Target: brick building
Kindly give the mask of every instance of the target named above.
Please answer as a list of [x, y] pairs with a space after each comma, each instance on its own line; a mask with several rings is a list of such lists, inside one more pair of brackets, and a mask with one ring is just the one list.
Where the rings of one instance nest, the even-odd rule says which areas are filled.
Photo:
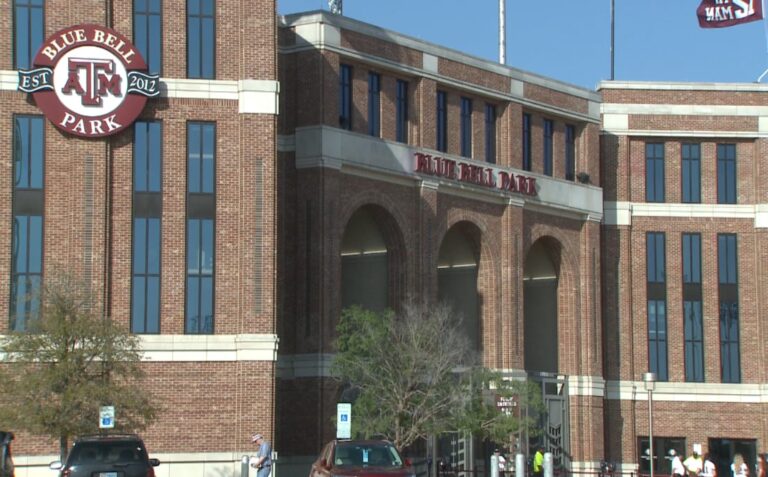
[[[605, 457], [629, 472], [648, 470], [648, 402], [641, 375], [650, 370], [659, 375], [654, 392], [656, 471], [666, 474], [668, 449], [688, 453], [697, 442], [728, 460], [738, 451], [753, 460], [767, 436], [760, 312], [765, 298], [766, 187], [759, 181], [766, 123], [764, 86], [603, 83], [596, 92], [481, 59], [343, 17], [317, 11], [277, 18], [274, 1], [146, 0], [71, 3], [54, 0], [0, 0], [5, 9], [0, 36], [0, 120], [9, 133], [1, 144], [0, 209], [8, 225], [0, 235], [0, 295], [0, 334], [25, 328], [21, 288], [61, 265], [77, 271], [90, 283], [106, 315], [142, 337], [148, 388], [165, 406], [158, 422], [143, 434], [151, 453], [162, 460], [158, 475], [236, 475], [240, 455], [253, 451], [247, 437], [257, 429], [267, 435], [277, 453], [275, 476], [303, 476], [323, 443], [334, 437], [333, 418], [340, 391], [330, 375], [337, 316], [346, 305], [396, 309], [408, 297], [451, 303], [464, 317], [465, 331], [487, 367], [540, 381], [549, 413], [547, 445], [564, 468], [593, 472]], [[131, 125], [111, 136], [84, 138], [89, 129], [62, 131], [19, 86], [18, 70], [31, 70], [38, 46], [55, 33], [83, 23], [107, 26], [134, 44], [161, 86]], [[19, 433], [15, 450], [22, 475], [45, 475], [56, 443]], [[489, 450], [471, 437], [439, 441], [431, 452], [467, 466], [483, 466]]]

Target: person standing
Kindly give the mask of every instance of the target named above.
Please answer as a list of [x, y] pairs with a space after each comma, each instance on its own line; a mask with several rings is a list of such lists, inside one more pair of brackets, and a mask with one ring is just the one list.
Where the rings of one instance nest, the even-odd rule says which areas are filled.
[[704, 454], [704, 461], [703, 468], [702, 477], [717, 477], [717, 469], [715, 464], [711, 458], [709, 453]]
[[272, 462], [271, 457], [271, 447], [269, 443], [265, 441], [262, 434], [258, 433], [252, 435], [251, 439], [252, 443], [258, 444], [258, 451], [256, 457], [251, 459], [250, 465], [257, 469], [257, 477], [267, 477], [270, 475]]
[[731, 469], [734, 477], [749, 477], [749, 468], [744, 460], [743, 456], [739, 453], [735, 454], [733, 463], [731, 465]]
[[757, 473], [756, 477], [766, 477], [766, 473], [768, 470], [766, 461], [765, 456], [764, 454], [758, 454], [757, 463]]
[[685, 469], [679, 456], [674, 449], [670, 449], [669, 453], [673, 458], [671, 464], [671, 473], [673, 477], [685, 477]]
[[544, 457], [543, 452], [544, 450], [542, 446], [539, 446], [534, 456], [533, 463], [533, 473], [534, 477], [543, 477], [543, 469]]
[[703, 462], [701, 457], [699, 454], [698, 444], [695, 444], [692, 455], [686, 458], [683, 464], [687, 471], [689, 477], [698, 477], [702, 473], [703, 469]]

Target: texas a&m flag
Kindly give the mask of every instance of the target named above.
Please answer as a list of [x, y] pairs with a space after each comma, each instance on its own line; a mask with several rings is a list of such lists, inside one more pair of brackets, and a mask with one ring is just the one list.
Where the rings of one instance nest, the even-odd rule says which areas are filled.
[[697, 14], [700, 27], [705, 28], [714, 28], [727, 27], [759, 20], [763, 19], [763, 15], [762, 0], [702, 0], [697, 10]]

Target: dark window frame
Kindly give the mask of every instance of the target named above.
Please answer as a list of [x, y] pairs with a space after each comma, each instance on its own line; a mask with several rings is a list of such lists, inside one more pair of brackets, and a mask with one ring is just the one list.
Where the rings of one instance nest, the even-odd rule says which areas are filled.
[[352, 93], [353, 69], [351, 65], [345, 64], [340, 64], [339, 83], [339, 125], [342, 129], [351, 130], [352, 128]]
[[736, 144], [717, 144], [717, 196], [718, 204], [736, 204], [738, 200], [737, 191], [737, 151]]
[[665, 158], [664, 143], [645, 143], [645, 150], [646, 182], [646, 192], [645, 196], [646, 202], [653, 203], [661, 203], [665, 202]]
[[719, 315], [721, 382], [726, 383], [741, 383], [740, 354], [740, 338], [738, 278], [738, 243], [736, 234], [718, 234], [718, 300]]
[[683, 313], [685, 373], [686, 382], [705, 382], [704, 355], [703, 316], [702, 273], [701, 235], [697, 233], [683, 233], [681, 239], [683, 277]]
[[409, 111], [408, 104], [408, 95], [409, 83], [404, 80], [398, 79], [396, 83], [396, 139], [398, 142], [407, 143], [409, 138], [408, 135]]
[[[45, 4], [44, 0], [14, 0], [12, 3], [12, 35], [13, 40], [12, 59], [12, 64], [14, 69], [32, 69], [35, 55], [42, 44], [45, 36]], [[22, 28], [22, 20], [18, 17], [22, 14], [26, 16], [26, 21]], [[32, 12], [40, 16], [33, 19]]]
[[495, 104], [487, 103], [485, 105], [485, 129], [484, 133], [485, 145], [485, 159], [488, 164], [496, 164], [497, 160], [497, 130], [496, 126], [497, 118], [497, 109]]
[[668, 347], [668, 310], [666, 292], [666, 235], [662, 232], [646, 232], [647, 301], [648, 345], [648, 370], [656, 373], [659, 381], [668, 381], [669, 360]]
[[447, 152], [447, 93], [439, 89], [436, 94], [436, 150], [443, 152]]
[[133, 0], [133, 40], [134, 44], [140, 52], [147, 65], [148, 73], [162, 75], [163, 56], [163, 30], [162, 19], [163, 0]]
[[379, 137], [381, 136], [381, 74], [374, 72], [369, 72], [368, 79], [368, 133], [370, 136]]
[[521, 166], [524, 171], [532, 171], [532, 132], [531, 128], [532, 124], [532, 119], [530, 113], [523, 113], [523, 119], [522, 158], [522, 162]]
[[[212, 0], [187, 0], [186, 7], [187, 61], [187, 77], [193, 79], [216, 79], [216, 46], [217, 42], [216, 33], [216, 2]], [[211, 26], [210, 38], [204, 34], [207, 25]], [[193, 43], [193, 32], [197, 32], [198, 43]], [[193, 11], [192, 5], [197, 5], [197, 12]], [[210, 47], [210, 52], [205, 48]], [[191, 61], [196, 58], [196, 62]]]
[[683, 203], [701, 203], [701, 151], [700, 144], [696, 143], [683, 143], [681, 146], [681, 162], [682, 166], [681, 173], [681, 194]]
[[460, 100], [460, 148], [461, 156], [471, 158], [472, 156], [472, 141], [473, 129], [472, 125], [473, 113], [473, 102], [471, 98], [465, 97], [462, 96]]
[[565, 159], [564, 163], [565, 171], [564, 170], [565, 179], [569, 181], [575, 181], [576, 157], [576, 128], [572, 125], [565, 125]]
[[553, 176], [554, 166], [554, 121], [549, 119], [543, 119], [543, 146], [542, 150], [543, 156], [543, 174], [549, 176]]

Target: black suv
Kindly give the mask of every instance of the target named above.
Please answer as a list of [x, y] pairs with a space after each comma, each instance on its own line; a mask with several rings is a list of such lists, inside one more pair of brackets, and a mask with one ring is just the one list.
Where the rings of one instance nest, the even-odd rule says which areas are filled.
[[155, 477], [154, 468], [160, 464], [159, 459], [150, 459], [142, 440], [135, 434], [113, 434], [100, 436], [84, 436], [76, 439], [64, 466], [59, 460], [50, 464], [51, 469], [60, 471], [60, 477]]
[[0, 477], [14, 477], [14, 467], [11, 452], [10, 442], [15, 438], [13, 433], [9, 432], [0, 431]]

